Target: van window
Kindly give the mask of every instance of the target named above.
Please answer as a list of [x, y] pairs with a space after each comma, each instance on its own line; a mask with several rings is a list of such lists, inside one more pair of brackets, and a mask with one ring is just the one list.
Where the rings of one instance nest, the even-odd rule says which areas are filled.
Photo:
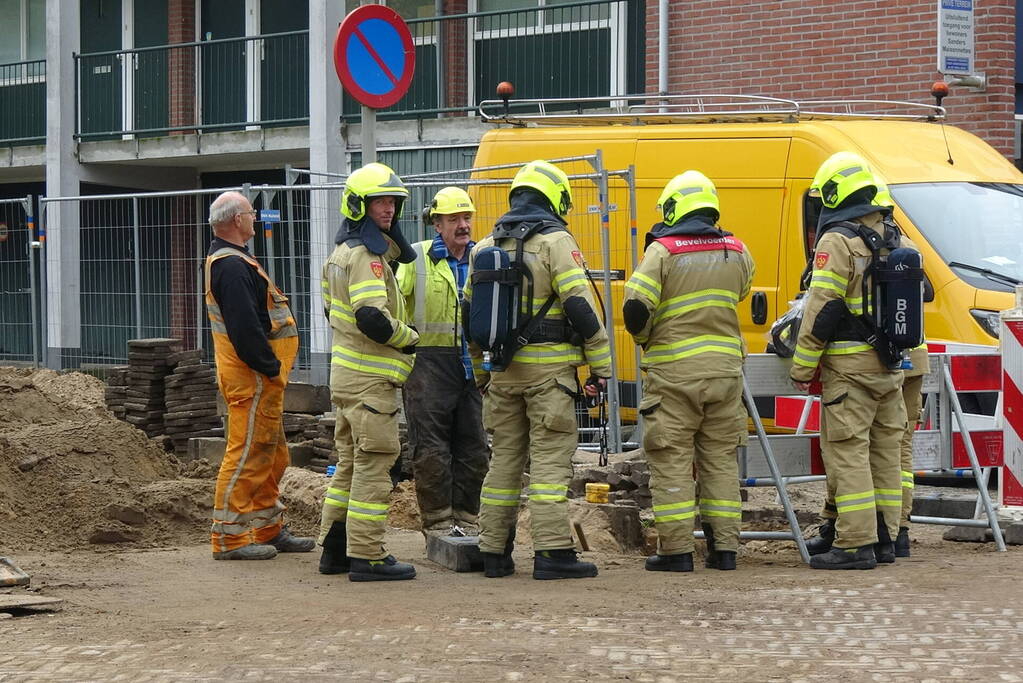
[[804, 195], [803, 212], [804, 234], [804, 243], [805, 255], [807, 259], [814, 253], [818, 231], [817, 231], [819, 219], [822, 208], [821, 198], [812, 196], [808, 192]]
[[1023, 281], [1023, 184], [944, 182], [903, 184], [891, 186], [893, 197], [922, 235], [961, 279], [977, 288], [999, 291], [1012, 291], [1012, 284]]

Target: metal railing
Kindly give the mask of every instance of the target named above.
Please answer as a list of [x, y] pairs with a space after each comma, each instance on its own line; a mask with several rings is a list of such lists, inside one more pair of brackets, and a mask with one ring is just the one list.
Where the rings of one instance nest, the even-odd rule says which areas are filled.
[[0, 64], [0, 144], [11, 145], [39, 144], [45, 141], [46, 131], [46, 60], [34, 60], [4, 64]]
[[75, 55], [76, 69], [76, 139], [89, 140], [131, 135], [149, 137], [180, 132], [210, 131], [306, 124], [308, 120], [309, 65], [308, 31], [289, 32]]

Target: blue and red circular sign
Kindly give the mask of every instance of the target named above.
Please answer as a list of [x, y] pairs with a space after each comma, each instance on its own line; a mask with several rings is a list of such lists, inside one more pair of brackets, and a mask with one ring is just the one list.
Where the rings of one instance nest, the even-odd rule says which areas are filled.
[[404, 20], [392, 9], [382, 5], [364, 5], [348, 14], [339, 27], [334, 45], [334, 60], [336, 71], [343, 86], [357, 101], [366, 106], [379, 109], [393, 105], [408, 91], [414, 73], [415, 49], [411, 34]]

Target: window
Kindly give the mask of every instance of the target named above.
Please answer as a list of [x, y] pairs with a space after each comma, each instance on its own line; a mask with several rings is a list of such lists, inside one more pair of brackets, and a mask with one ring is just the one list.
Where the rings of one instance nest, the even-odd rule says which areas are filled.
[[7, 64], [25, 61], [45, 59], [45, 0], [0, 0], [0, 64]]

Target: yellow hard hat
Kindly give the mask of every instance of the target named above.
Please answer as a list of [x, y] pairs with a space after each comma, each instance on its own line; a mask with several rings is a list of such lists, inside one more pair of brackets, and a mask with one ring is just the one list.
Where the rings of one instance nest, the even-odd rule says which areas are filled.
[[819, 168], [811, 184], [811, 189], [818, 193], [825, 207], [835, 208], [842, 204], [850, 195], [864, 188], [871, 187], [875, 190], [875, 196], [878, 188], [878, 180], [864, 159], [855, 153], [844, 151], [833, 154]]
[[395, 172], [389, 167], [380, 163], [374, 162], [365, 165], [352, 173], [347, 179], [341, 200], [341, 213], [353, 221], [360, 221], [365, 215], [367, 202], [369, 198], [384, 196], [393, 196], [396, 200], [395, 218], [400, 217], [403, 203], [410, 195], [404, 184]]
[[720, 215], [720, 207], [716, 189], [712, 181], [699, 171], [689, 170], [672, 178], [665, 186], [658, 200], [658, 208], [662, 212], [664, 225], [672, 226], [685, 216], [699, 209], [713, 209], [715, 221]]
[[879, 176], [875, 175], [876, 186], [877, 190], [872, 203], [878, 206], [890, 209], [894, 208], [895, 204], [887, 184]]
[[452, 186], [442, 188], [436, 194], [429, 208], [431, 219], [433, 215], [445, 215], [468, 212], [475, 213], [475, 208], [471, 199], [466, 191], [458, 187]]
[[511, 192], [522, 187], [528, 187], [534, 189], [548, 199], [553, 210], [560, 216], [565, 216], [571, 208], [572, 200], [570, 182], [566, 173], [556, 166], [542, 160], [535, 160], [523, 166], [516, 174], [511, 184]]

